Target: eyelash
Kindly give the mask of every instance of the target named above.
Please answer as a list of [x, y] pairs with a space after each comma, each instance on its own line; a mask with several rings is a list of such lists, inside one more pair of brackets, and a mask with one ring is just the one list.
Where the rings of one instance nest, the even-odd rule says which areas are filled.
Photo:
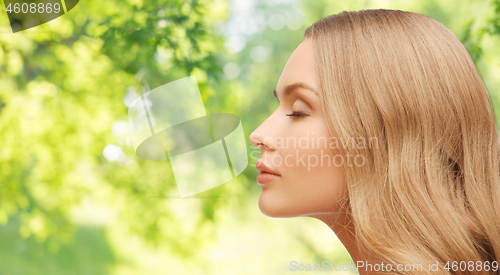
[[294, 117], [301, 117], [308, 116], [305, 113], [297, 111], [295, 111], [290, 114], [286, 114], [287, 116]]

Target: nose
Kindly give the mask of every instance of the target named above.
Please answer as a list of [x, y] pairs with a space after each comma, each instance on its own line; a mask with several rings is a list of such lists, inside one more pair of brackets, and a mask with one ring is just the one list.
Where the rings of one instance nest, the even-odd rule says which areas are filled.
[[249, 137], [251, 144], [261, 149], [261, 151], [266, 150], [274, 151], [278, 149], [276, 145], [280, 141], [277, 141], [283, 133], [283, 129], [278, 125], [281, 125], [280, 120], [279, 122], [281, 112], [279, 107], [256, 129], [253, 131]]
[[273, 139], [270, 135], [265, 135], [264, 132], [263, 126], [265, 122], [263, 124], [259, 126], [256, 130], [252, 132], [249, 138], [250, 141], [252, 145], [261, 149], [262, 150], [266, 149], [271, 150], [275, 150], [274, 146], [272, 145], [274, 144]]
[[256, 147], [260, 148], [261, 150], [264, 149], [270, 149], [270, 147], [266, 144], [264, 142], [265, 139], [260, 136], [255, 130], [250, 136], [250, 142]]

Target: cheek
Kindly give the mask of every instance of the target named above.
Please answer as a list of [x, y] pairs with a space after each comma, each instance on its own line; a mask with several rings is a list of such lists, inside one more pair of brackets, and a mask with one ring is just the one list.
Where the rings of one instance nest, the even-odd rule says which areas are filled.
[[283, 144], [279, 154], [280, 158], [276, 158], [273, 164], [280, 167], [281, 181], [263, 192], [259, 200], [261, 211], [269, 216], [285, 217], [311, 215], [316, 213], [335, 212], [339, 210], [339, 206], [346, 194], [346, 186], [340, 157], [334, 149], [330, 148], [329, 139], [325, 133], [311, 128], [293, 135], [289, 142]]
[[292, 166], [287, 166], [286, 171], [283, 176], [283, 185], [287, 189], [285, 192], [292, 200], [301, 202], [299, 204], [305, 213], [309, 213], [331, 211], [336, 208], [337, 202], [342, 198], [345, 193], [346, 187], [344, 179], [343, 169], [341, 166], [340, 155], [337, 155], [335, 151], [329, 148], [316, 148], [294, 150], [294, 156], [297, 161]]

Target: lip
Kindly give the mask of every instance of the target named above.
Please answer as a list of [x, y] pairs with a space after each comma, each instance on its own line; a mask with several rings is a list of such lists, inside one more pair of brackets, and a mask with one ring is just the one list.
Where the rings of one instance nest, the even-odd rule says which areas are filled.
[[256, 168], [260, 173], [257, 177], [257, 184], [262, 185], [270, 182], [281, 177], [278, 173], [263, 163], [262, 161], [258, 160], [256, 164]]

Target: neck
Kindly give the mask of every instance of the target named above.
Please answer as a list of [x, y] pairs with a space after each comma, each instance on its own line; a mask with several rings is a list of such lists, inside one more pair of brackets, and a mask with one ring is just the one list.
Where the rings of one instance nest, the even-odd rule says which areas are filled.
[[[353, 222], [352, 217], [344, 211], [343, 211], [337, 215], [335, 214], [324, 214], [314, 215], [313, 218], [320, 220], [326, 224], [335, 233], [346, 249], [350, 255], [354, 264], [358, 266], [357, 262], [362, 262], [366, 265], [368, 263], [373, 265], [375, 262], [371, 260], [369, 255], [364, 251], [358, 249], [357, 242], [355, 234], [355, 230]], [[366, 271], [364, 267], [359, 267], [358, 271], [360, 275], [370, 275], [375, 274], [375, 271]]]

